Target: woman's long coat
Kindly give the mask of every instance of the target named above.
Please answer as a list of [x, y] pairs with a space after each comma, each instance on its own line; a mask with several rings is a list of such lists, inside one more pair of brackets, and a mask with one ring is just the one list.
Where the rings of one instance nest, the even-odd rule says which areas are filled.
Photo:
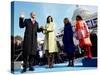
[[86, 45], [91, 46], [92, 44], [90, 38], [90, 33], [88, 27], [84, 21], [76, 21], [75, 30], [77, 34], [77, 38], [79, 41], [79, 46], [82, 47]]
[[64, 44], [64, 52], [70, 54], [74, 52], [75, 50], [75, 48], [73, 40], [73, 33], [72, 28], [70, 23], [69, 23], [65, 25], [64, 30], [63, 42]]
[[59, 52], [58, 51], [56, 42], [56, 38], [54, 30], [54, 23], [51, 22], [51, 23], [45, 25], [45, 32], [44, 30], [45, 36], [44, 45], [44, 49], [49, 51], [49, 53]]
[[30, 54], [35, 55], [36, 54], [37, 46], [37, 32], [40, 32], [42, 30], [38, 28], [38, 23], [35, 21], [34, 25], [31, 20], [32, 19], [25, 19], [24, 21], [24, 18], [19, 18], [19, 24], [20, 28], [25, 28], [24, 36], [23, 47], [23, 53], [26, 55], [32, 55]]

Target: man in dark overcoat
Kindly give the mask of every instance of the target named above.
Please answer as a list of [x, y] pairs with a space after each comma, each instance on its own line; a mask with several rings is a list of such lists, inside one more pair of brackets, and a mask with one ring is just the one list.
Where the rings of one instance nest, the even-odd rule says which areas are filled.
[[37, 32], [41, 32], [42, 30], [43, 29], [38, 27], [38, 23], [35, 19], [36, 15], [35, 12], [33, 12], [30, 14], [31, 18], [27, 19], [25, 19], [23, 14], [22, 13], [19, 19], [19, 24], [20, 28], [25, 28], [24, 36], [23, 47], [23, 68], [22, 73], [25, 72], [26, 72], [27, 68], [28, 67], [29, 67], [29, 71], [33, 71], [34, 70], [33, 66], [36, 54], [37, 46]]

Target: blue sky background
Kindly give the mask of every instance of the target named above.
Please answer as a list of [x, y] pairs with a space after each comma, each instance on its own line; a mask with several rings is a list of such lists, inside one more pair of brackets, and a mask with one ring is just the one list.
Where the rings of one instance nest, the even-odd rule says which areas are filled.
[[[14, 2], [14, 10], [12, 10], [14, 14], [14, 36], [19, 35], [22, 37], [24, 36], [24, 30], [25, 30], [24, 28], [22, 29], [19, 28], [19, 17], [21, 12], [24, 12], [25, 18], [30, 18], [30, 12], [34, 11], [35, 13], [36, 11], [36, 19], [38, 22], [40, 27], [41, 26], [42, 26], [46, 24], [46, 19], [48, 15], [49, 17], [49, 15], [53, 17], [55, 25], [57, 25], [54, 27], [56, 27], [55, 31], [58, 32], [60, 28], [61, 28], [65, 25], [63, 25], [63, 20], [66, 16], [67, 17], [71, 20], [73, 13], [76, 8], [76, 5], [66, 4], [60, 4], [46, 3], [41, 3], [27, 2]], [[89, 9], [89, 11], [93, 12], [97, 12], [97, 7], [95, 6], [79, 6], [82, 7]], [[41, 38], [45, 37], [44, 36], [42, 33], [38, 33], [38, 37]]]

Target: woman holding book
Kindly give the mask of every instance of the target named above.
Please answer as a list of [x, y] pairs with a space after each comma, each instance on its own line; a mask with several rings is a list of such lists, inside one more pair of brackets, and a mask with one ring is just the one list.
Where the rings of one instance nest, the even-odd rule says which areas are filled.
[[52, 68], [53, 67], [54, 59], [54, 53], [57, 52], [58, 52], [56, 42], [56, 38], [54, 30], [55, 23], [54, 25], [53, 18], [50, 16], [48, 16], [47, 19], [47, 23], [43, 29], [45, 30], [43, 31], [45, 35], [44, 46], [44, 47], [46, 54], [48, 62], [49, 68]]

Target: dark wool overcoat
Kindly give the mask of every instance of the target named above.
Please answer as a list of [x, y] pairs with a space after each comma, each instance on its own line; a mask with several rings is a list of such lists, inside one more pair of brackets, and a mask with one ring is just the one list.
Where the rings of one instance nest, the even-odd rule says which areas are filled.
[[38, 24], [39, 23], [35, 21], [34, 25], [31, 20], [32, 19], [29, 19], [19, 18], [19, 24], [20, 28], [25, 28], [24, 36], [23, 47], [23, 54], [26, 55], [32, 55], [30, 54], [35, 55], [36, 54], [37, 46], [37, 32], [40, 32], [41, 30], [40, 28], [39, 30]]

